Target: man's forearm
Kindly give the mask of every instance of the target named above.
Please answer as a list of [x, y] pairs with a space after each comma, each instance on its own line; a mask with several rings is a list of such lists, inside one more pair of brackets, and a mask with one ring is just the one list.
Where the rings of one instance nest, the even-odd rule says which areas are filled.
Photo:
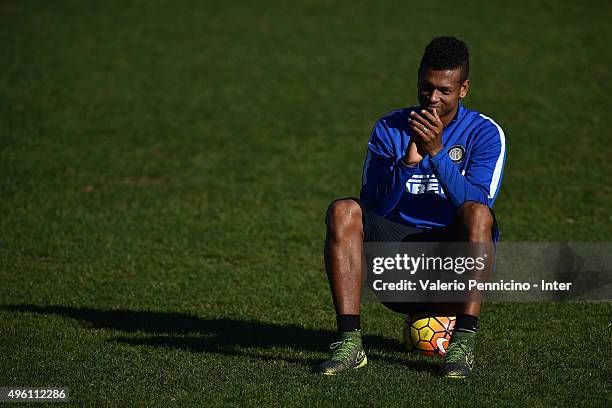
[[411, 177], [419, 166], [409, 167], [404, 163], [402, 159], [394, 164], [391, 171], [388, 166], [378, 163], [372, 164], [370, 168], [366, 169], [365, 182], [362, 187], [360, 196], [362, 201], [379, 215], [384, 216], [392, 210], [396, 206], [404, 191], [407, 180]]

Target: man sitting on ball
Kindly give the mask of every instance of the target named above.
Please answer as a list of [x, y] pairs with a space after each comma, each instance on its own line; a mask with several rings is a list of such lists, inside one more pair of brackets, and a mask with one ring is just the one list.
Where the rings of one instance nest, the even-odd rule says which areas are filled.
[[[333, 201], [328, 209], [326, 218], [327, 232], [324, 257], [337, 319], [338, 341], [334, 342], [332, 357], [315, 370], [322, 374], [331, 375], [367, 365], [367, 358], [362, 345], [360, 326], [360, 309], [364, 242], [439, 241], [485, 243], [496, 241], [498, 237], [497, 223], [491, 209], [499, 191], [505, 159], [505, 133], [491, 118], [466, 108], [460, 102], [468, 94], [469, 54], [465, 43], [453, 37], [436, 37], [426, 48], [418, 70], [417, 94], [419, 105], [394, 111], [381, 118], [374, 127], [369, 142], [364, 167], [360, 199], [349, 198]], [[462, 303], [455, 303], [453, 312], [456, 316], [455, 329], [440, 369], [441, 375], [449, 377], [465, 377], [471, 375], [475, 340], [480, 310], [480, 299], [470, 299]], [[411, 310], [410, 303], [385, 303], [395, 311], [404, 312]]]

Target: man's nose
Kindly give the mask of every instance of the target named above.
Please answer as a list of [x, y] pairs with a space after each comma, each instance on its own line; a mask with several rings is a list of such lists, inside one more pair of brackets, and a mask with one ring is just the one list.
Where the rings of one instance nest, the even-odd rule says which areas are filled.
[[430, 92], [429, 97], [428, 95], [429, 101], [430, 103], [434, 103], [440, 100], [440, 92], [436, 90], [432, 90], [434, 91]]

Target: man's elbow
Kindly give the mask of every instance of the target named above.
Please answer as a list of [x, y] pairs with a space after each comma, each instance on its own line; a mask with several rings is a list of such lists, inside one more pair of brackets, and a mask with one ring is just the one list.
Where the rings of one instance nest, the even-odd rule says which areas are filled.
[[457, 207], [461, 207], [465, 203], [470, 201], [480, 203], [484, 205], [489, 206], [490, 200], [489, 202], [489, 197], [488, 192], [480, 188], [476, 188], [475, 191], [472, 191], [465, 195], [464, 199], [461, 201], [456, 203]]

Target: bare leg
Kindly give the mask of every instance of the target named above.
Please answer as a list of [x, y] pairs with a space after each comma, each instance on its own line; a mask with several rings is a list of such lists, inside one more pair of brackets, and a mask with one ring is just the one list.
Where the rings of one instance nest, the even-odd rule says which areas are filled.
[[363, 229], [362, 212], [358, 203], [350, 199], [334, 201], [328, 208], [326, 221], [327, 227], [327, 232], [324, 253], [326, 270], [335, 308], [337, 314], [360, 315], [361, 285], [362, 279]]
[[[459, 240], [464, 242], [479, 243], [492, 243], [491, 229], [493, 225], [493, 218], [488, 207], [480, 203], [468, 201], [461, 206], [458, 211]], [[476, 316], [479, 316], [481, 307], [481, 299], [474, 301], [470, 301], [463, 303], [459, 310], [460, 313]], [[487, 265], [487, 271], [490, 271], [491, 265]], [[492, 262], [493, 258], [489, 255], [488, 259]], [[476, 250], [485, 250], [485, 247]]]

